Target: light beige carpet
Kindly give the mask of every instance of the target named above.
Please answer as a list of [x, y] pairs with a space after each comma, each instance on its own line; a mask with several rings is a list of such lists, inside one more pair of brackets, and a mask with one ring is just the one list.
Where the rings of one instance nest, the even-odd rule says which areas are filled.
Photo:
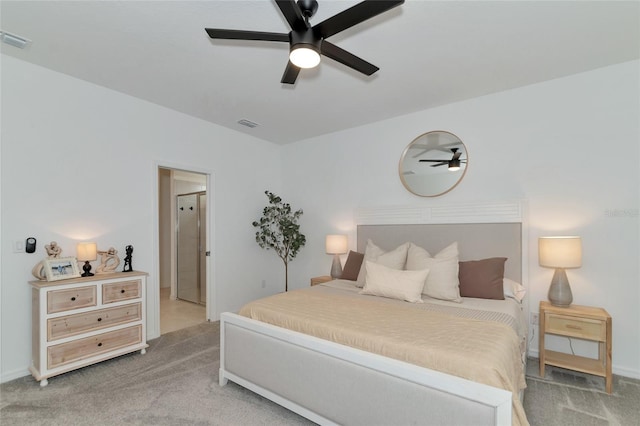
[[310, 425], [309, 421], [231, 382], [222, 388], [218, 384], [219, 354], [219, 322], [202, 324], [167, 334], [152, 341], [145, 355], [134, 353], [52, 378], [44, 389], [30, 376], [2, 384], [0, 398], [0, 422], [1, 426], [22, 425]]
[[[309, 421], [231, 382], [222, 388], [218, 384], [219, 352], [219, 322], [202, 324], [170, 333], [149, 342], [150, 347], [145, 355], [135, 353], [50, 379], [47, 387], [43, 388], [30, 376], [0, 385], [0, 422], [2, 426], [21, 425], [310, 425]], [[530, 359], [527, 372], [528, 389], [525, 393], [524, 406], [531, 425], [583, 425], [640, 425], [640, 381], [614, 376], [614, 392], [611, 396], [604, 392], [603, 379], [548, 367], [545, 379], [537, 376], [537, 359]]]

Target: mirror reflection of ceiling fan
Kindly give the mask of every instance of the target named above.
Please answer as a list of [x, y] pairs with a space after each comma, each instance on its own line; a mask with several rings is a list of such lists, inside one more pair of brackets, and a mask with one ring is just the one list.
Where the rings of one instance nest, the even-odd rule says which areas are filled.
[[460, 159], [462, 152], [458, 152], [459, 148], [452, 148], [449, 150], [453, 153], [453, 157], [449, 160], [435, 159], [421, 159], [417, 161], [422, 162], [432, 162], [437, 163], [430, 166], [433, 167], [437, 167], [445, 165], [448, 165], [448, 169], [451, 171], [456, 171], [460, 169], [461, 163], [465, 163], [468, 161], [465, 159]]
[[453, 141], [449, 136], [444, 136], [439, 132], [432, 132], [421, 136], [421, 139], [425, 141], [421, 143], [415, 143], [411, 145], [411, 150], [421, 150], [412, 156], [412, 158], [418, 158], [428, 152], [433, 150], [449, 153], [451, 148], [460, 145], [460, 141], [455, 136]]

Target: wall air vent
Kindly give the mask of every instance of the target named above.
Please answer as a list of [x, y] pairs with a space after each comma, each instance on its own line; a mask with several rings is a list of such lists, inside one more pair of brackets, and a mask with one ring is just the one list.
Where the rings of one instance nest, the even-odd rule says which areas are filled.
[[239, 124], [250, 128], [254, 128], [260, 125], [256, 123], [245, 119], [242, 119], [238, 121]]

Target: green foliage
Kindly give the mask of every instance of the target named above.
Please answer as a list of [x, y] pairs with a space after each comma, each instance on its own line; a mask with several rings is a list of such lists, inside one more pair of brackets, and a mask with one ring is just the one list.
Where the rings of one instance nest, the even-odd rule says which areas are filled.
[[294, 259], [300, 250], [306, 243], [306, 238], [304, 234], [300, 233], [300, 226], [297, 222], [300, 217], [304, 213], [302, 209], [293, 212], [289, 203], [284, 203], [280, 197], [268, 191], [264, 191], [269, 200], [269, 205], [263, 209], [263, 215], [259, 220], [252, 223], [254, 227], [259, 228], [255, 236], [256, 241], [260, 247], [268, 250], [272, 248], [285, 264], [285, 291], [288, 291], [288, 262]]

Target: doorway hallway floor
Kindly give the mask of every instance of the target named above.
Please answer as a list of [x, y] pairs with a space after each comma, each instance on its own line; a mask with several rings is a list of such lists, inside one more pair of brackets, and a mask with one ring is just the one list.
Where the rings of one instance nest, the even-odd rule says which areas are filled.
[[180, 300], [170, 300], [170, 288], [160, 288], [160, 328], [161, 334], [163, 334], [202, 323], [206, 321], [206, 306]]

